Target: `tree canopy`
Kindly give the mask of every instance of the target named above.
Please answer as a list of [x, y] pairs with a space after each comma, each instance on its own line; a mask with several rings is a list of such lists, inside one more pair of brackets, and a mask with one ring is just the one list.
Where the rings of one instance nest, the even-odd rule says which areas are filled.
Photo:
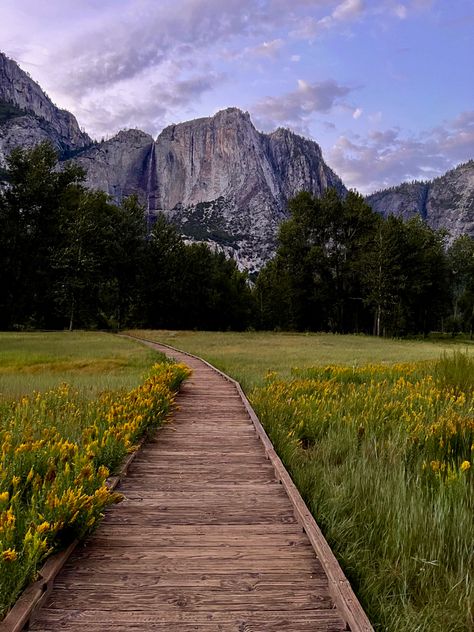
[[211, 329], [240, 329], [251, 325], [253, 299], [246, 275], [238, 270], [235, 262], [203, 245], [186, 245], [173, 226], [160, 215], [148, 235], [143, 208], [134, 196], [114, 205], [104, 192], [87, 190], [84, 185], [84, 171], [68, 162], [59, 168], [56, 154], [51, 144], [43, 143], [30, 150], [15, 149], [7, 161], [9, 185], [0, 192], [0, 327], [6, 329], [30, 327], [47, 328], [119, 328], [124, 326], [179, 327]]
[[290, 201], [290, 218], [279, 227], [277, 255], [260, 273], [256, 283], [256, 300], [260, 327], [302, 330], [322, 330], [342, 333], [361, 332], [388, 335], [424, 334], [451, 326], [453, 317], [459, 329], [472, 331], [474, 278], [473, 259], [473, 238], [463, 235], [446, 251], [446, 232], [432, 230], [419, 217], [406, 221], [394, 216], [383, 217], [373, 211], [358, 193], [351, 192], [344, 198], [338, 197], [335, 191], [328, 190], [320, 199], [303, 192]]
[[119, 328], [123, 327], [188, 328], [220, 330], [253, 328], [368, 333], [387, 335], [425, 334], [432, 330], [473, 331], [474, 319], [474, 240], [465, 234], [448, 245], [445, 232], [432, 230], [419, 217], [406, 221], [394, 216], [384, 218], [373, 211], [359, 194], [352, 192], [341, 198], [331, 189], [319, 199], [304, 191], [289, 202], [290, 217], [279, 226], [277, 254], [260, 272], [253, 286], [233, 260], [201, 243], [186, 244], [175, 227], [159, 214], [151, 228], [146, 225], [144, 209], [133, 196], [116, 206], [104, 192], [88, 190], [84, 185], [85, 173], [71, 162], [59, 165], [53, 146], [45, 142], [30, 150], [16, 149], [9, 155], [7, 169], [9, 183], [0, 192], [0, 328]]

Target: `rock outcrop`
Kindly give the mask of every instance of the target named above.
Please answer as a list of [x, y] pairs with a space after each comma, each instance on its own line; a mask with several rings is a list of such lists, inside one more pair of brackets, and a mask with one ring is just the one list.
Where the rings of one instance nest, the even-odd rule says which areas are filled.
[[392, 214], [407, 219], [418, 214], [434, 229], [446, 229], [449, 233], [449, 239], [453, 240], [460, 235], [465, 233], [474, 236], [474, 159], [449, 171], [445, 174], [431, 181], [406, 183], [373, 194], [367, 197], [367, 201], [373, 209], [385, 216]]
[[57, 108], [36, 82], [12, 60], [0, 52], [0, 165], [4, 165], [6, 157], [15, 146], [31, 147], [44, 140], [50, 140], [64, 157], [93, 144], [90, 137], [80, 129], [75, 117], [69, 112]]
[[105, 191], [118, 203], [131, 194], [136, 194], [143, 205], [148, 206], [147, 192], [150, 187], [148, 180], [150, 173], [150, 164], [153, 159], [154, 142], [153, 137], [139, 130], [127, 130], [120, 132], [110, 140], [95, 145], [79, 153], [73, 158], [74, 162], [82, 167], [86, 173], [86, 185], [91, 188]]

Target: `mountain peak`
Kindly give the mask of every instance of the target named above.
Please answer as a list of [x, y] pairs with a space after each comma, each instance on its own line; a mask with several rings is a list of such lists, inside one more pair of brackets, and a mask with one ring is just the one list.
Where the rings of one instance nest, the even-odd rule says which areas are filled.
[[14, 108], [11, 113], [6, 115], [3, 121], [7, 128], [7, 132], [2, 140], [4, 151], [0, 145], [0, 156], [5, 154], [15, 145], [31, 145], [49, 138], [60, 152], [75, 151], [91, 144], [91, 139], [87, 134], [81, 131], [75, 117], [70, 113], [57, 107], [34, 80], [13, 60], [7, 57], [4, 53], [0, 53], [0, 103]]
[[218, 111], [213, 115], [212, 119], [227, 118], [244, 119], [250, 122], [250, 115], [248, 111], [244, 111], [237, 107], [228, 107]]
[[147, 141], [151, 143], [153, 142], [153, 137], [149, 134], [143, 131], [136, 128], [130, 128], [121, 130], [114, 136], [109, 140], [114, 140], [118, 142], [140, 141], [139, 142]]

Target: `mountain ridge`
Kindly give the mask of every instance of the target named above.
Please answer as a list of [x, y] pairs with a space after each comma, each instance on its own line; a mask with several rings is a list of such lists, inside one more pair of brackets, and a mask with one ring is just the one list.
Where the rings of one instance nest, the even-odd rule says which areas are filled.
[[[146, 209], [149, 225], [161, 211], [175, 224], [188, 241], [202, 241], [236, 259], [240, 267], [255, 273], [275, 252], [278, 225], [288, 216], [287, 201], [303, 189], [319, 197], [329, 188], [335, 188], [341, 196], [348, 192], [341, 178], [325, 163], [319, 143], [281, 126], [268, 134], [257, 130], [251, 121], [250, 114], [235, 107], [226, 108], [209, 117], [202, 117], [167, 126], [155, 138], [139, 129], [122, 130], [110, 139], [96, 143], [81, 129], [73, 115], [57, 107], [34, 80], [11, 59], [0, 52], [0, 171], [4, 170], [6, 157], [15, 146], [30, 147], [44, 140], [50, 140], [58, 151], [61, 160], [70, 160], [86, 169], [86, 186], [104, 191], [119, 203], [127, 195], [136, 194]], [[432, 181], [407, 183], [375, 192], [365, 198], [372, 208], [383, 215], [393, 214], [408, 218], [418, 214], [433, 228], [446, 228], [453, 239], [464, 232], [474, 236], [474, 161], [470, 160]]]
[[4, 165], [6, 156], [17, 145], [30, 147], [44, 140], [50, 140], [62, 156], [93, 144], [91, 138], [80, 129], [76, 119], [71, 113], [56, 106], [40, 87], [15, 61], [0, 52], [0, 108], [5, 114], [6, 106], [15, 108], [2, 122], [0, 126], [0, 164]]
[[444, 229], [449, 231], [449, 239], [452, 240], [464, 233], [474, 236], [474, 160], [470, 160], [460, 164], [441, 175], [431, 180], [405, 183], [376, 192], [366, 197], [366, 201], [376, 211], [385, 216], [391, 214], [407, 219], [420, 215], [432, 229]]

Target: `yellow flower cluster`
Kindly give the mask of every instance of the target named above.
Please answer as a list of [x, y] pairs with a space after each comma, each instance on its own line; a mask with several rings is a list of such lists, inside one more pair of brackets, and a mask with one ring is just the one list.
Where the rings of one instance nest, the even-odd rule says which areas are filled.
[[[424, 471], [438, 474], [441, 478], [456, 477], [468, 473], [474, 453], [474, 403], [472, 395], [440, 384], [429, 374], [430, 366], [422, 363], [390, 365], [370, 365], [363, 367], [330, 366], [307, 369], [293, 369], [293, 380], [281, 381], [274, 373], [268, 374], [266, 386], [253, 392], [252, 401], [263, 415], [270, 414], [279, 421], [281, 436], [304, 450], [317, 444], [319, 439], [332, 432], [352, 432], [353, 440], [362, 445], [365, 441], [380, 444], [393, 439], [406, 446], [407, 461], [425, 463]], [[426, 463], [439, 465], [426, 467]]]
[[108, 490], [106, 479], [119, 465], [128, 451], [134, 450], [140, 438], [164, 421], [173, 404], [175, 392], [190, 372], [184, 365], [164, 363], [153, 366], [149, 377], [138, 387], [127, 393], [107, 393], [96, 400], [90, 401], [65, 385], [50, 391], [23, 398], [8, 408], [3, 408], [0, 422], [0, 618], [27, 581], [32, 577], [45, 555], [74, 537], [81, 536], [97, 523], [107, 505], [120, 501], [121, 496]]

